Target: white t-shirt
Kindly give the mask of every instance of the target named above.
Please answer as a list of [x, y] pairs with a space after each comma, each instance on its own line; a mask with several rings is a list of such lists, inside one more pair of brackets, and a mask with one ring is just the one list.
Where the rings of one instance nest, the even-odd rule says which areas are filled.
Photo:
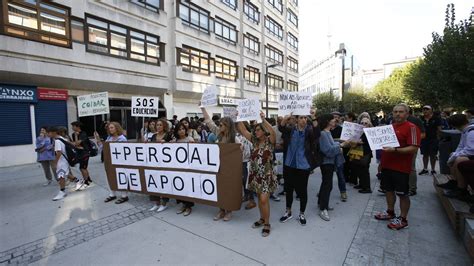
[[[69, 173], [69, 164], [65, 156], [67, 156], [66, 153], [66, 147], [64, 143], [58, 139], [55, 139], [54, 152], [60, 151], [62, 154], [57, 164], [57, 168], [56, 171], [58, 178], [65, 178]], [[58, 137], [64, 140], [67, 140], [62, 137]]]

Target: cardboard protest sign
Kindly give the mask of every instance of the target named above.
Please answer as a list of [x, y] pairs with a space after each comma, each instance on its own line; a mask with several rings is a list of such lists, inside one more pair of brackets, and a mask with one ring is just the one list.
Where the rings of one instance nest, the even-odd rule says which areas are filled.
[[79, 117], [99, 115], [102, 114], [109, 114], [109, 109], [108, 92], [99, 93], [77, 96], [78, 104], [78, 113]]
[[379, 150], [385, 147], [399, 147], [400, 145], [396, 136], [395, 131], [392, 125], [388, 125], [384, 126], [369, 128], [365, 128], [363, 129], [368, 140], [371, 150]]
[[110, 188], [114, 190], [129, 191], [162, 196], [215, 206], [228, 210], [239, 210], [241, 205], [242, 189], [242, 152], [239, 144], [174, 143], [145, 143], [107, 142], [104, 146], [104, 163]]
[[244, 121], [256, 120], [259, 121], [261, 120], [260, 115], [260, 102], [258, 98], [253, 98], [249, 99], [244, 99], [240, 101], [237, 107], [238, 116], [237, 117], [237, 122]]
[[201, 100], [201, 107], [214, 106], [216, 106], [218, 103], [218, 91], [216, 86], [214, 85], [213, 85], [206, 87], [206, 88], [203, 93]]
[[159, 98], [157, 97], [147, 97], [133, 96], [132, 98], [131, 111], [131, 116], [138, 117], [158, 117], [158, 108]]
[[310, 110], [312, 106], [312, 97], [311, 93], [307, 92], [279, 92], [278, 113], [279, 116], [285, 116], [291, 113], [294, 115], [310, 115]]
[[362, 125], [355, 123], [344, 121], [342, 129], [342, 131], [340, 139], [343, 140], [351, 140], [358, 141], [361, 137], [364, 132], [364, 128]]
[[233, 120], [232, 121], [236, 122], [237, 116], [237, 108], [233, 106], [224, 106], [223, 109], [223, 117], [229, 117]]

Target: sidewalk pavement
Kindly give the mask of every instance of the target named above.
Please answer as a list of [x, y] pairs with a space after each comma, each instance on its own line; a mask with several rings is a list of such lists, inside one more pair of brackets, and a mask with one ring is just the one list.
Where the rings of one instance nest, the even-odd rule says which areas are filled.
[[[319, 168], [310, 178], [308, 206], [306, 212], [308, 223], [304, 228], [296, 220], [300, 202], [294, 201], [293, 208], [294, 219], [282, 224], [278, 220], [285, 210], [285, 200], [278, 202], [271, 201], [271, 235], [266, 238], [261, 237], [259, 229], [252, 229], [251, 224], [259, 218], [258, 209], [236, 211], [230, 222], [213, 222], [217, 208], [197, 204], [190, 216], [175, 215], [176, 205], [173, 199], [169, 209], [161, 213], [149, 212], [151, 205], [146, 195], [132, 194], [129, 202], [120, 205], [102, 202], [108, 193], [104, 169], [97, 157], [91, 160], [89, 169], [95, 185], [79, 192], [68, 192], [68, 196], [62, 201], [56, 202], [51, 201], [58, 191], [56, 183], [46, 187], [41, 186], [44, 181], [41, 166], [37, 164], [16, 167], [0, 168], [0, 264], [68, 265], [93, 264], [242, 264], [250, 265], [267, 264], [348, 265], [372, 264], [435, 265], [467, 265], [471, 263], [466, 251], [450, 225], [439, 201], [436, 197], [430, 176], [421, 176], [418, 180], [418, 195], [412, 198], [412, 207], [409, 218], [410, 228], [397, 232], [386, 229], [386, 223], [375, 221], [372, 217], [375, 212], [385, 208], [385, 198], [376, 191], [376, 164], [371, 165], [373, 194], [360, 194], [348, 185], [349, 201], [344, 203], [340, 201], [336, 177], [330, 204], [335, 210], [330, 212], [331, 222], [325, 222], [318, 217], [316, 194], [319, 188], [321, 177]], [[74, 169], [75, 176], [80, 174]]]

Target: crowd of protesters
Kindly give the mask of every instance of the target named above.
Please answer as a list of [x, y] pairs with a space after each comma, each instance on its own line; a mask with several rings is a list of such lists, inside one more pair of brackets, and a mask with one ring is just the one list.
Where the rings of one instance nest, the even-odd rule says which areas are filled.
[[[420, 147], [423, 158], [423, 168], [419, 175], [436, 174], [435, 166], [438, 155], [438, 146], [441, 130], [455, 128], [462, 132], [461, 142], [448, 161], [454, 178], [440, 187], [448, 189], [447, 196], [470, 200], [468, 186], [474, 187], [473, 167], [474, 153], [474, 126], [472, 117], [474, 110], [470, 109], [465, 114], [435, 114], [431, 106], [424, 106], [422, 116], [417, 118], [406, 104], [397, 104], [388, 116], [382, 118], [364, 112], [360, 114], [335, 112], [328, 114], [318, 114], [313, 109], [310, 115], [290, 115], [276, 119], [266, 117], [261, 113], [261, 124], [254, 121], [236, 123], [229, 117], [210, 116], [205, 108], [201, 108], [203, 117], [181, 118], [175, 116], [170, 120], [162, 118], [146, 120], [137, 140], [143, 142], [166, 143], [170, 142], [183, 143], [197, 142], [206, 143], [236, 143], [241, 146], [243, 171], [242, 182], [243, 189], [242, 202], [247, 202], [245, 209], [259, 208], [260, 218], [252, 224], [253, 228], [262, 228], [261, 236], [268, 236], [271, 230], [270, 217], [270, 199], [280, 201], [279, 195], [285, 195], [286, 207], [279, 221], [283, 223], [293, 218], [292, 207], [294, 196], [299, 200], [299, 213], [296, 218], [301, 225], [306, 225], [307, 219], [305, 214], [308, 201], [308, 177], [319, 168], [322, 176], [317, 199], [320, 219], [330, 221], [329, 211], [333, 209], [330, 203], [334, 175], [336, 176], [341, 201], [345, 202], [349, 200], [347, 188], [348, 183], [360, 193], [372, 193], [369, 170], [374, 153], [378, 164], [378, 176], [381, 182], [379, 191], [386, 194], [387, 210], [376, 214], [375, 219], [390, 221], [388, 228], [396, 230], [408, 227], [409, 196], [416, 196], [416, 155]], [[89, 158], [101, 150], [105, 142], [127, 141], [126, 132], [118, 122], [105, 122], [103, 135], [94, 131], [94, 140], [89, 139], [80, 121], [71, 123], [73, 133], [69, 136], [65, 127], [42, 127], [36, 144], [38, 159], [44, 170], [47, 186], [54, 178], [58, 181], [60, 190], [53, 200], [60, 200], [67, 196], [66, 187], [68, 182], [74, 184], [74, 191], [84, 190], [93, 182], [88, 170]], [[341, 136], [343, 121], [357, 123], [365, 127], [393, 124], [400, 146], [396, 148], [386, 147], [373, 153], [365, 133], [356, 141], [341, 141]], [[168, 209], [169, 198], [150, 195], [151, 211], [163, 212]], [[111, 190], [104, 201], [119, 204], [129, 201], [128, 193]], [[190, 215], [194, 206], [193, 202], [180, 200], [176, 214]], [[213, 220], [231, 221], [232, 211], [219, 208]], [[67, 159], [68, 147], [73, 147], [77, 154], [78, 162], [72, 162]], [[81, 175], [74, 178], [70, 168], [77, 163]], [[395, 203], [398, 195], [401, 213], [398, 217], [395, 213]], [[276, 164], [283, 165], [280, 171]], [[283, 159], [277, 163], [276, 157]]]

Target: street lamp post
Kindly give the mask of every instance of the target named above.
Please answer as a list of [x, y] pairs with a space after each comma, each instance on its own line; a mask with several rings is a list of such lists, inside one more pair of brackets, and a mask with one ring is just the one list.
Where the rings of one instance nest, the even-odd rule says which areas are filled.
[[341, 102], [342, 102], [344, 97], [345, 81], [345, 59], [346, 51], [344, 43], [341, 43], [340, 46], [339, 51], [338, 49], [335, 53], [335, 57], [336, 56], [339, 54], [341, 54], [342, 62], [342, 70], [341, 77], [342, 75], [341, 88]]
[[266, 62], [265, 65], [265, 80], [266, 98], [266, 115], [267, 119], [269, 117], [268, 110], [268, 70], [269, 68], [273, 68], [279, 65], [280, 64], [274, 64], [268, 65]]

